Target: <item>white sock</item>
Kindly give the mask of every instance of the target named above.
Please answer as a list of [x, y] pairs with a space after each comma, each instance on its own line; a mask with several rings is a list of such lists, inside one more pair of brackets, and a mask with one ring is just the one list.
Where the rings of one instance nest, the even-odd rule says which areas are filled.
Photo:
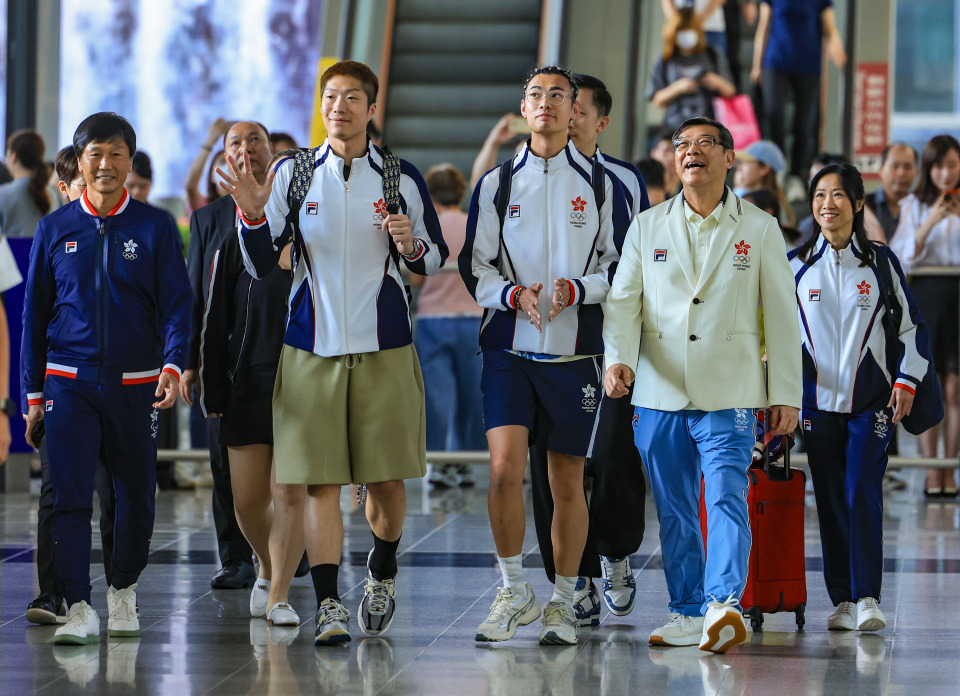
[[502, 575], [504, 586], [514, 592], [520, 594], [525, 594], [525, 580], [523, 574], [521, 554], [516, 556], [505, 558], [498, 556], [498, 562]]
[[555, 588], [551, 602], [561, 602], [572, 607], [574, 594], [578, 576], [564, 576], [557, 574], [555, 577]]

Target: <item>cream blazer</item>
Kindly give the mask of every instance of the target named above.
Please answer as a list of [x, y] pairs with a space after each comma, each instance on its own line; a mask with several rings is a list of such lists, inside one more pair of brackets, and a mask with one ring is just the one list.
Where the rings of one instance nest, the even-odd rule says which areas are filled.
[[[802, 406], [801, 344], [794, 281], [779, 226], [773, 217], [727, 190], [720, 224], [716, 229], [698, 281], [695, 276], [682, 199], [679, 195], [636, 216], [627, 233], [619, 266], [605, 304], [603, 333], [606, 367], [622, 362], [635, 370], [633, 405], [670, 412], [690, 407], [709, 412], [731, 408], [765, 408], [773, 405]], [[763, 386], [762, 345], [768, 355], [768, 387]]]

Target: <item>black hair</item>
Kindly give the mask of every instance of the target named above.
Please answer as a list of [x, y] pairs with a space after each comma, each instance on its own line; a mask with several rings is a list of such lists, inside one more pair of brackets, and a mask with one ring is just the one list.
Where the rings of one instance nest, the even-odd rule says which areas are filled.
[[572, 94], [571, 93], [572, 101], [576, 101], [579, 94], [579, 88], [571, 72], [564, 68], [554, 65], [534, 67], [526, 75], [523, 88], [525, 94], [529, 84], [536, 76], [543, 75], [556, 75], [564, 77], [570, 83]]
[[[834, 163], [825, 165], [812, 178], [808, 193], [808, 204], [812, 211], [817, 185], [820, 180], [829, 174], [836, 174], [840, 180], [841, 186], [855, 209], [857, 203], [865, 200], [863, 179], [858, 169], [849, 163]], [[873, 247], [866, 235], [864, 205], [859, 210], [854, 212], [853, 221], [853, 237], [864, 258], [860, 262], [861, 267], [873, 265], [875, 258]], [[813, 252], [817, 247], [822, 230], [814, 217], [811, 223], [813, 234], [799, 247], [798, 256], [805, 264], [810, 264]]]
[[257, 121], [251, 120], [241, 120], [236, 122], [224, 133], [223, 140], [223, 148], [226, 149], [227, 145], [227, 138], [234, 125], [240, 123], [252, 123], [261, 129], [269, 142], [272, 142], [270, 132], [265, 125]]
[[665, 169], [662, 163], [652, 158], [645, 158], [637, 161], [636, 166], [640, 173], [647, 188], [665, 188], [666, 184], [665, 179]]
[[68, 145], [61, 149], [56, 156], [54, 168], [59, 181], [69, 185], [79, 176], [78, 159], [73, 145]]
[[106, 143], [121, 138], [127, 146], [131, 157], [136, 153], [136, 134], [129, 121], [122, 116], [113, 112], [98, 112], [83, 120], [74, 133], [73, 144], [78, 157], [82, 157], [85, 148], [92, 142]]
[[728, 128], [718, 121], [702, 116], [697, 116], [685, 120], [672, 135], [672, 140], [676, 141], [682, 133], [687, 128], [699, 125], [715, 127], [718, 131], [720, 136], [720, 143], [724, 150], [734, 150], [734, 141], [731, 133]]
[[580, 73], [572, 73], [573, 80], [578, 92], [586, 89], [592, 92], [593, 100], [600, 117], [609, 116], [612, 109], [612, 96], [603, 82], [597, 78], [592, 76]]
[[942, 193], [930, 176], [930, 171], [934, 165], [942, 161], [951, 150], [960, 154], [960, 142], [951, 135], [942, 134], [935, 136], [925, 145], [921, 159], [920, 176], [914, 192], [923, 204], [932, 205]]
[[900, 147], [908, 149], [913, 155], [915, 166], [919, 167], [920, 161], [920, 157], [915, 148], [904, 142], [900, 141], [896, 141], [888, 144], [884, 147], [881, 158], [881, 167], [885, 164], [890, 153], [894, 149]]
[[277, 142], [286, 140], [293, 143], [293, 148], [298, 148], [296, 141], [293, 136], [288, 133], [284, 132], [274, 132], [269, 134], [268, 138], [272, 147]]
[[463, 176], [455, 166], [449, 163], [443, 163], [430, 167], [425, 176], [425, 180], [429, 194], [434, 201], [443, 206], [459, 206], [463, 199], [467, 186]]
[[27, 129], [15, 131], [7, 140], [6, 151], [15, 154], [21, 166], [30, 171], [30, 175], [27, 190], [37, 209], [45, 216], [49, 211], [51, 206], [50, 198], [46, 188], [49, 177], [49, 171], [43, 159], [45, 151], [45, 144], [42, 137], [35, 131]]
[[153, 178], [153, 171], [151, 159], [148, 154], [142, 151], [137, 151], [132, 158], [132, 171], [139, 176], [152, 182]]
[[820, 151], [814, 158], [811, 163], [811, 167], [814, 164], [818, 164], [822, 166], [833, 164], [851, 164], [849, 159], [845, 155], [838, 153], [831, 153], [824, 151]]

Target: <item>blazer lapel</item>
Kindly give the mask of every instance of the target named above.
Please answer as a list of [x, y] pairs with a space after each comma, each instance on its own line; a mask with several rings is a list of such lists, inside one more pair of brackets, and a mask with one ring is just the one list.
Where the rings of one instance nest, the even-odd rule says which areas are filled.
[[700, 274], [699, 281], [696, 285], [695, 292], [699, 292], [710, 279], [722, 262], [732, 259], [734, 251], [733, 241], [737, 231], [737, 226], [742, 215], [742, 206], [739, 197], [728, 190], [727, 200], [721, 212], [721, 218], [710, 243], [710, 247]]
[[672, 198], [665, 212], [667, 234], [671, 247], [670, 251], [674, 254], [691, 288], [696, 287], [696, 279], [694, 273], [690, 244], [684, 214], [682, 194], [678, 194]]

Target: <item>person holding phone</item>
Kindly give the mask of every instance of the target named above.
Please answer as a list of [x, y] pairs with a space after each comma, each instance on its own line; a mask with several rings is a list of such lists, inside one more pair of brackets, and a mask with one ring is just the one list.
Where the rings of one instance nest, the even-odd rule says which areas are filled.
[[[900, 222], [890, 244], [908, 272], [928, 266], [960, 266], [960, 165], [960, 143], [952, 135], [937, 135], [926, 144], [921, 157], [920, 178], [914, 192], [900, 201]], [[935, 369], [943, 387], [944, 405], [944, 458], [956, 460], [960, 448], [960, 355], [957, 348], [960, 341], [960, 278], [955, 275], [925, 275], [913, 276], [910, 286], [930, 331]], [[927, 469], [925, 495], [929, 498], [957, 498], [958, 490], [953, 469]], [[919, 436], [922, 457], [938, 457], [940, 426], [931, 429]]]

